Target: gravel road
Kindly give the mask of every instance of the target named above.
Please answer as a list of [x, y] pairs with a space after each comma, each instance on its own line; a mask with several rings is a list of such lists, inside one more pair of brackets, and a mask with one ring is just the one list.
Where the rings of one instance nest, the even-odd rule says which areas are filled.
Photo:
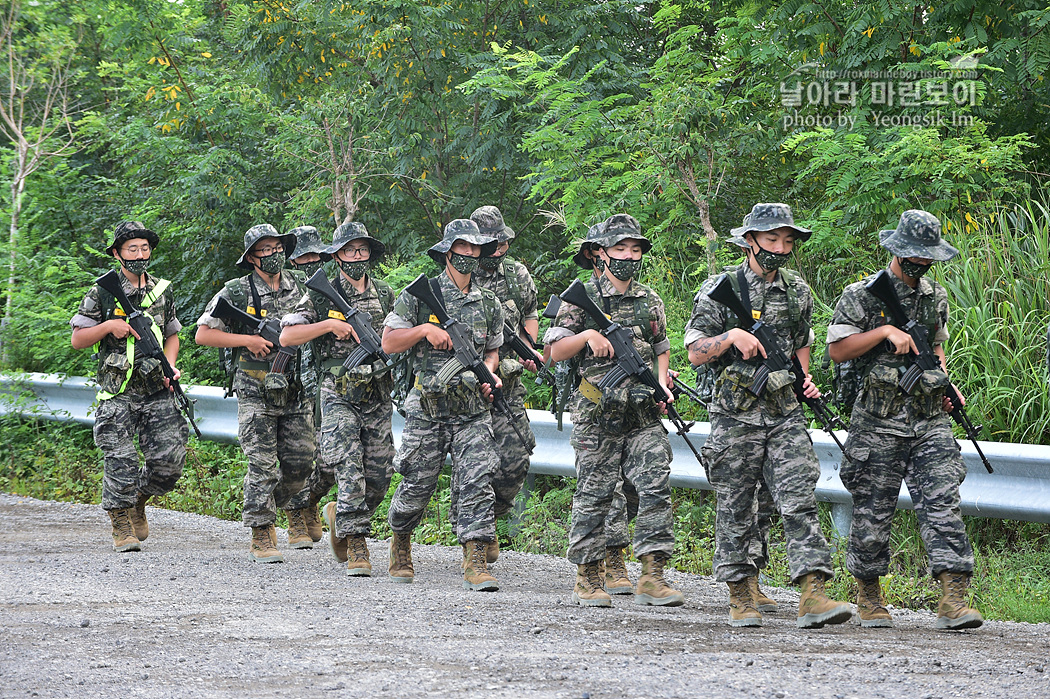
[[0, 697], [95, 697], [446, 696], [607, 698], [612, 697], [1009, 697], [1050, 697], [1050, 626], [991, 621], [973, 632], [934, 632], [931, 613], [894, 610], [896, 628], [863, 630], [851, 624], [804, 632], [794, 626], [794, 590], [771, 589], [783, 612], [769, 616], [763, 628], [733, 629], [726, 624], [726, 588], [706, 577], [670, 572], [669, 579], [686, 594], [686, 606], [674, 610], [635, 606], [629, 597], [617, 597], [611, 609], [582, 609], [569, 603], [574, 567], [562, 558], [505, 551], [493, 568], [502, 588], [494, 594], [462, 591], [458, 548], [415, 546], [416, 583], [392, 584], [386, 576], [386, 542], [371, 542], [376, 578], [347, 578], [325, 547], [287, 552], [283, 531], [278, 532], [284, 565], [253, 565], [246, 560], [247, 534], [240, 524], [149, 507], [151, 534], [141, 553], [112, 553], [106, 517], [99, 507], [0, 495]]

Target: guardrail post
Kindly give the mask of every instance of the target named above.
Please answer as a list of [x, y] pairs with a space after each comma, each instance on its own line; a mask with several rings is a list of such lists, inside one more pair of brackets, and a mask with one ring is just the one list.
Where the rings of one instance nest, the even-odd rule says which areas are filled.
[[835, 502], [831, 504], [831, 515], [835, 535], [839, 538], [845, 539], [848, 538], [852, 519], [852, 504]]

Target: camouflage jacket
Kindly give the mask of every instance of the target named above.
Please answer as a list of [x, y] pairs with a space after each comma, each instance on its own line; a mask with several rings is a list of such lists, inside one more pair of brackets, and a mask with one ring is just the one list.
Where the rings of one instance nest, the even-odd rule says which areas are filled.
[[[475, 272], [472, 278], [474, 283], [481, 287], [492, 291], [502, 304], [505, 322], [520, 333], [525, 321], [538, 319], [538, 296], [534, 281], [525, 265], [512, 259], [504, 259], [496, 269], [490, 272], [480, 269]], [[522, 367], [516, 353], [509, 347], [509, 336], [505, 336], [505, 344], [500, 349], [500, 376], [507, 385], [508, 393], [520, 401], [524, 400], [525, 392], [524, 387], [518, 379], [522, 372]]]

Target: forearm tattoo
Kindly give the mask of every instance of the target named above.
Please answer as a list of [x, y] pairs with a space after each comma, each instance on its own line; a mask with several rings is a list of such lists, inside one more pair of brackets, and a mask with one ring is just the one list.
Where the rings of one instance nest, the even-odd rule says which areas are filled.
[[700, 360], [699, 363], [705, 363], [710, 360], [721, 355], [724, 351], [725, 344], [728, 340], [728, 332], [717, 336], [708, 338], [702, 338], [697, 340], [689, 346], [689, 352], [691, 357], [695, 357]]

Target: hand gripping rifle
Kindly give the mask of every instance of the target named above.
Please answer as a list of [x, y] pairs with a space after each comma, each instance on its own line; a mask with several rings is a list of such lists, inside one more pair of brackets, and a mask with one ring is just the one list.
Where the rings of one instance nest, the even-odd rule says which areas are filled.
[[431, 286], [431, 280], [421, 273], [405, 290], [427, 306], [438, 320], [440, 327], [448, 333], [453, 347], [453, 355], [438, 372], [437, 376], [440, 381], [446, 383], [463, 370], [470, 370], [481, 384], [489, 384], [493, 407], [504, 416], [530, 454], [532, 450], [517, 426], [513, 415], [501, 389], [497, 387], [495, 378], [474, 346], [471, 330], [461, 321], [450, 317], [442, 301]]
[[95, 280], [97, 285], [112, 295], [125, 314], [125, 320], [138, 336], [136, 343], [145, 357], [153, 358], [159, 361], [163, 374], [167, 378], [177, 407], [188, 420], [198, 438], [202, 435], [194, 420], [192, 403], [186, 396], [179, 382], [175, 377], [174, 371], [152, 329], [154, 319], [132, 304], [121, 285], [118, 272], [113, 269]]
[[505, 342], [522, 361], [533, 361], [537, 366], [536, 384], [545, 383], [553, 387], [555, 380], [554, 375], [544, 363], [542, 358], [536, 351], [535, 346], [525, 342], [509, 323], [505, 320], [504, 327]]
[[377, 358], [389, 366], [391, 359], [382, 349], [381, 339], [372, 326], [370, 314], [352, 307], [339, 291], [330, 283], [323, 270], [319, 269], [306, 282], [306, 287], [325, 296], [344, 317], [345, 321], [352, 326], [360, 344], [350, 354], [343, 363], [344, 373], [355, 368], [371, 357]]
[[642, 384], [654, 390], [654, 399], [666, 404], [667, 414], [669, 419], [701, 465], [703, 461], [700, 454], [686, 435], [694, 422], [685, 422], [667, 396], [659, 380], [632, 344], [633, 333], [630, 329], [613, 321], [603, 313], [587, 293], [583, 284], [577, 278], [560, 296], [561, 300], [574, 305], [585, 311], [598, 326], [600, 331], [612, 345], [615, 365], [597, 385], [601, 391], [617, 386], [628, 377], [636, 377]]
[[286, 369], [288, 362], [296, 357], [296, 349], [282, 346], [279, 341], [281, 329], [280, 322], [276, 319], [261, 318], [250, 314], [232, 305], [224, 297], [219, 297], [211, 315], [230, 323], [239, 323], [246, 327], [250, 334], [257, 335], [271, 343], [278, 351], [271, 364], [270, 371], [274, 373], [283, 373]]
[[791, 371], [795, 377], [793, 389], [799, 402], [809, 407], [825, 432], [832, 436], [839, 448], [844, 451], [844, 446], [835, 433], [834, 428], [846, 429], [842, 420], [831, 412], [823, 398], [811, 398], [805, 395], [804, 386], [806, 375], [797, 356], [793, 352], [790, 358], [781, 350], [772, 329], [762, 320], [756, 321], [734, 290], [732, 283], [728, 275], [722, 274], [714, 288], [706, 295], [714, 301], [726, 307], [737, 317], [741, 327], [759, 340], [767, 355], [763, 363], [758, 366], [751, 384], [746, 390], [758, 398], [764, 392], [770, 372], [785, 370]]
[[[890, 313], [894, 325], [910, 335], [918, 351], [917, 355], [914, 351], [908, 352], [914, 361], [898, 382], [898, 386], [904, 393], [909, 394], [921, 377], [924, 371], [937, 369], [944, 370], [937, 355], [933, 351], [928, 340], [928, 329], [909, 318], [898, 297], [889, 272], [883, 269], [866, 285], [865, 289], [883, 303]], [[977, 440], [983, 425], [974, 425], [969, 419], [957, 390], [949, 381], [946, 391], [946, 397], [951, 401], [953, 408], [950, 414], [954, 421], [962, 427], [967, 437], [973, 444], [987, 471], [993, 474], [993, 469], [980, 447]]]

